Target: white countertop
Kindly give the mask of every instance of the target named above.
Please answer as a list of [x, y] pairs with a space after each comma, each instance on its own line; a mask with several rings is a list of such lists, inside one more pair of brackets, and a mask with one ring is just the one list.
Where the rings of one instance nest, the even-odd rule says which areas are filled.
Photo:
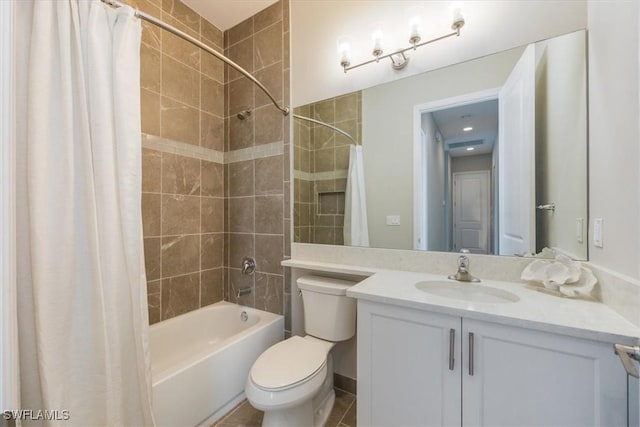
[[440, 275], [390, 270], [291, 259], [283, 262], [283, 266], [343, 274], [369, 276], [348, 290], [347, 295], [361, 300], [394, 305], [504, 324], [600, 341], [633, 345], [640, 343], [640, 329], [606, 305], [598, 302], [558, 297], [538, 291], [522, 283], [488, 280], [468, 286], [488, 286], [509, 291], [520, 298], [518, 302], [500, 303], [489, 303], [471, 302], [433, 295], [417, 289], [414, 285], [420, 281], [435, 280], [448, 280]]

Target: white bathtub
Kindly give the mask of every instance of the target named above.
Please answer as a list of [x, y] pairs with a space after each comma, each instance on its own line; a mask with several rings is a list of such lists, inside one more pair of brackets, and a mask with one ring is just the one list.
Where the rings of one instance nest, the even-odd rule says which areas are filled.
[[[153, 392], [153, 409], [157, 426], [187, 426], [208, 425], [215, 421], [244, 398], [244, 385], [251, 366], [263, 351], [283, 338], [284, 320], [282, 316], [225, 302], [220, 302], [150, 326], [150, 344]], [[245, 311], [249, 318], [243, 322], [241, 315]]]

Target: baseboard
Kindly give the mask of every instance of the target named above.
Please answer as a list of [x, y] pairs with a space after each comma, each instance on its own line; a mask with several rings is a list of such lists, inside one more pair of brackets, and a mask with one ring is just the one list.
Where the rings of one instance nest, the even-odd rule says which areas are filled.
[[357, 381], [354, 379], [335, 373], [334, 374], [334, 387], [343, 390], [352, 394], [357, 394]]

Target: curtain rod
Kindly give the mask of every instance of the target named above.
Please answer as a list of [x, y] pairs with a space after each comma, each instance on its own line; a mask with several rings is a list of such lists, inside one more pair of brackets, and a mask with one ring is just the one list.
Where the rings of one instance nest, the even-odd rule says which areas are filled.
[[[242, 74], [260, 88], [271, 101], [276, 108], [282, 112], [286, 117], [290, 112], [289, 106], [280, 106], [272, 95], [265, 86], [252, 75], [239, 65], [230, 59], [193, 37], [155, 17], [135, 9], [134, 15], [139, 18], [155, 25], [170, 32], [179, 37], [189, 42], [212, 55], [221, 60]], [[118, 0], [100, 0], [104, 3], [113, 7], [121, 7], [126, 5]]]
[[293, 114], [293, 117], [315, 123], [321, 125], [341, 134], [351, 140], [355, 145], [359, 145], [358, 143], [350, 134], [343, 130], [331, 125], [326, 123], [309, 117], [303, 116], [297, 114]]

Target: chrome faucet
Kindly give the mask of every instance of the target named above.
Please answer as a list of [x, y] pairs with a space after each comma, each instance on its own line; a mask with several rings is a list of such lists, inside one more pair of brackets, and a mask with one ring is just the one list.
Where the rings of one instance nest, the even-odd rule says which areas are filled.
[[480, 279], [477, 278], [470, 274], [469, 270], [470, 260], [466, 255], [470, 251], [466, 249], [461, 249], [461, 254], [458, 259], [458, 269], [455, 275], [448, 276], [449, 279], [464, 282], [480, 282]]

